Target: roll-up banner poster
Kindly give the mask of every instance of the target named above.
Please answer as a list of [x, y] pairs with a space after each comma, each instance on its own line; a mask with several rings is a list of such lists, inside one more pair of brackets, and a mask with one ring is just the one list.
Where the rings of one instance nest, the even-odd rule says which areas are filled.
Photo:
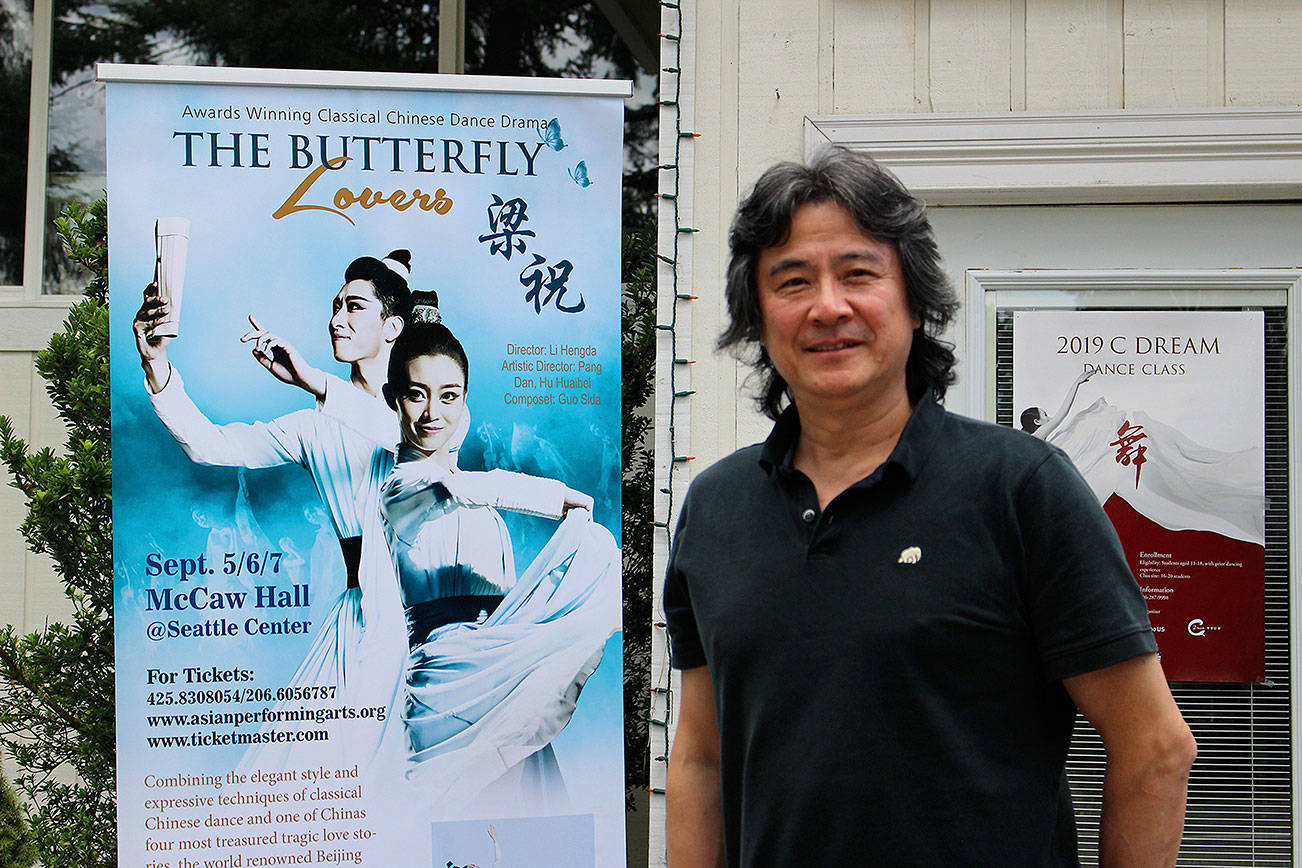
[[620, 221], [624, 82], [101, 65], [107, 84], [119, 828], [119, 862], [143, 868], [294, 865], [456, 866], [525, 865], [607, 866], [624, 863], [620, 593]]

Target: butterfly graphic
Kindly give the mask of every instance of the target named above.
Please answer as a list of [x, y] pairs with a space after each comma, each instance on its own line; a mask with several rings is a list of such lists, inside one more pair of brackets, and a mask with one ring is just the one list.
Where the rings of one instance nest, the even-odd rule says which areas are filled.
[[589, 186], [593, 183], [589, 178], [585, 161], [580, 160], [572, 170], [567, 170], [570, 176], [580, 188], [585, 188]]
[[561, 137], [561, 130], [558, 118], [552, 118], [545, 128], [539, 131], [540, 140], [553, 150], [557, 152], [567, 146]]

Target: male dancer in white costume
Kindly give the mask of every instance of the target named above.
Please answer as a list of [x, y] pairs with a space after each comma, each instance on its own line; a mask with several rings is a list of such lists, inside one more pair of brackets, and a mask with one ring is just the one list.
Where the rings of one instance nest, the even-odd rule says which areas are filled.
[[396, 250], [382, 261], [367, 256], [354, 261], [345, 272], [345, 284], [334, 299], [329, 327], [335, 359], [351, 365], [350, 383], [309, 366], [293, 346], [249, 319], [255, 328], [240, 339], [251, 344], [254, 357], [278, 379], [312, 392], [318, 408], [294, 412], [269, 422], [214, 424], [193, 404], [166, 353], [170, 338], [153, 335], [153, 327], [170, 313], [151, 284], [133, 325], [150, 398], [158, 417], [190, 458], [201, 464], [258, 468], [296, 462], [309, 471], [339, 537], [350, 584], [314, 637], [311, 648], [289, 686], [337, 686], [334, 704], [383, 709], [384, 723], [371, 719], [337, 730], [323, 755], [321, 743], [267, 743], [247, 751], [241, 767], [281, 768], [330, 758], [345, 766], [357, 762], [373, 771], [402, 762], [401, 726], [396, 722], [406, 647], [403, 614], [391, 560], [382, 540], [364, 546], [362, 536], [378, 511], [378, 484], [385, 475], [369, 465], [376, 459], [374, 444], [320, 410], [337, 404], [352, 408], [344, 415], [372, 418], [381, 432], [371, 436], [396, 445], [398, 423], [379, 393], [385, 379], [391, 346], [402, 328], [408, 297], [409, 252]]

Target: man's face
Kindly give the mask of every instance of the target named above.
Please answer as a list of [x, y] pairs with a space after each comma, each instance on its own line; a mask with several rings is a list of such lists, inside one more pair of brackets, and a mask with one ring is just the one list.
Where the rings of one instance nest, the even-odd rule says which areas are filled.
[[905, 368], [918, 318], [911, 311], [895, 245], [866, 236], [843, 207], [831, 202], [803, 205], [794, 213], [790, 233], [784, 244], [764, 249], [759, 258], [757, 273], [758, 298], [763, 321], [763, 343], [775, 367], [789, 385], [797, 406], [817, 407], [894, 400], [906, 393]]
[[427, 455], [446, 450], [465, 409], [465, 376], [456, 361], [445, 355], [413, 357], [407, 364], [408, 384], [395, 396], [404, 441]]
[[335, 358], [340, 362], [353, 363], [366, 359], [379, 358], [396, 336], [401, 327], [398, 317], [384, 317], [381, 304], [370, 281], [358, 279], [346, 283], [334, 299], [332, 316], [328, 324]]

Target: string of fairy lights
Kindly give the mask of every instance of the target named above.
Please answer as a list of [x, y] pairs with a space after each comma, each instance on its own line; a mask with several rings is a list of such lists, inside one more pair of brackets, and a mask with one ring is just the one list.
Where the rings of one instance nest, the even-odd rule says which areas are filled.
[[[672, 155], [668, 162], [661, 162], [658, 168], [666, 173], [659, 197], [661, 201], [660, 216], [663, 223], [667, 214], [672, 214], [672, 230], [669, 252], [664, 252], [662, 240], [657, 256], [667, 273], [672, 302], [668, 307], [669, 322], [657, 322], [656, 328], [667, 333], [671, 363], [668, 373], [669, 399], [667, 432], [669, 458], [664, 487], [660, 489], [666, 505], [663, 518], [655, 517], [653, 522], [656, 529], [664, 532], [667, 551], [672, 541], [672, 517], [676, 471], [693, 457], [679, 454], [676, 430], [678, 404], [693, 395], [694, 389], [679, 389], [679, 373], [694, 362], [680, 353], [677, 328], [680, 307], [696, 298], [681, 288], [679, 271], [680, 243], [697, 229], [683, 225], [679, 198], [683, 147], [698, 135], [682, 128], [681, 92], [681, 69], [683, 17], [680, 3], [673, 0], [660, 0], [660, 6], [669, 11], [671, 22], [659, 36], [663, 42], [660, 105], [668, 111], [662, 111], [661, 120], [663, 125], [667, 114], [673, 118]], [[673, 704], [673, 695], [668, 665], [661, 668], [656, 684], [652, 685], [653, 698], [660, 697], [663, 717], [656, 717], [656, 702], [652, 703], [650, 748], [653, 762], [667, 765]], [[665, 623], [659, 616], [653, 624], [666, 648]], [[652, 786], [651, 793], [664, 794], [664, 788]], [[673, 83], [671, 96], [666, 94], [668, 81]]]

